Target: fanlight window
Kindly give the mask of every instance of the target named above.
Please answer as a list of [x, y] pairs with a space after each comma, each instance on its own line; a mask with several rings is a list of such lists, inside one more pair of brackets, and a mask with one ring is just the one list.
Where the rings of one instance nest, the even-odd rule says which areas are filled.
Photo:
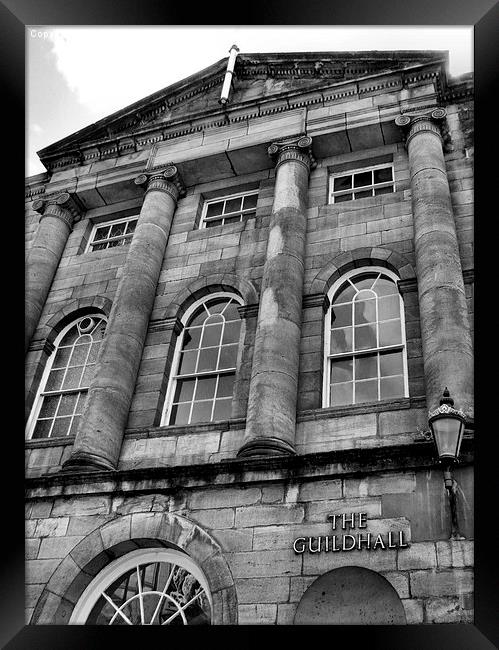
[[342, 281], [334, 294], [326, 322], [327, 339], [325, 379], [325, 404], [331, 406], [348, 405], [407, 396], [407, 366], [405, 344], [405, 331], [402, 300], [394, 276], [386, 270], [377, 269], [353, 274]]
[[91, 315], [80, 318], [65, 329], [60, 335], [41, 381], [41, 390], [35, 405], [28, 429], [32, 432], [31, 438], [62, 437], [76, 433], [90, 383], [93, 376], [97, 357], [105, 331], [106, 321], [101, 315]]
[[114, 561], [103, 570], [86, 589], [74, 609], [70, 623], [93, 625], [208, 625], [211, 620], [211, 597], [205, 576], [194, 562], [184, 553], [170, 549], [151, 548], [134, 551]]
[[178, 425], [229, 419], [231, 412], [233, 390], [236, 370], [241, 322], [237, 308], [240, 303], [234, 296], [218, 295], [197, 306], [191, 314], [183, 331], [178, 352], [174, 361], [174, 373], [172, 377], [167, 401], [169, 405], [164, 423]]

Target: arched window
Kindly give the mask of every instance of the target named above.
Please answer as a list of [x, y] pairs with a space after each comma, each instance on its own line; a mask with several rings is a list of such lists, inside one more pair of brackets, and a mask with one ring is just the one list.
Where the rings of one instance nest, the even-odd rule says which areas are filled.
[[184, 318], [185, 326], [179, 339], [172, 367], [172, 373], [165, 403], [165, 409], [162, 424], [175, 425], [190, 424], [228, 419], [231, 414], [233, 391], [237, 362], [241, 321], [237, 308], [242, 303], [238, 297], [232, 294], [215, 294], [196, 303], [187, 311]]
[[340, 278], [330, 291], [331, 306], [326, 317], [324, 406], [342, 406], [407, 396], [408, 392], [403, 303], [396, 283], [397, 277], [387, 269], [374, 267], [362, 270], [355, 270]]
[[46, 367], [40, 383], [40, 390], [34, 405], [27, 429], [29, 437], [34, 438], [60, 437], [75, 434], [86, 398], [90, 382], [94, 373], [97, 356], [105, 331], [106, 321], [102, 314], [92, 314], [81, 317], [64, 328], [55, 340], [55, 348]]
[[86, 588], [75, 607], [70, 620], [70, 624], [104, 625], [208, 625], [211, 620], [211, 597], [206, 578], [195, 562], [185, 553], [173, 549], [157, 548], [135, 550], [111, 562]]

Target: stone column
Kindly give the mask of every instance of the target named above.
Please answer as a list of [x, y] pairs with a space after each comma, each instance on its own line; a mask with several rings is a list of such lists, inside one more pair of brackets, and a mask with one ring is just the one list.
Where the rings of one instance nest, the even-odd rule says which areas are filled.
[[133, 394], [168, 238], [171, 224], [178, 198], [183, 190], [176, 167], [170, 164], [167, 168], [143, 174], [135, 179], [136, 184], [146, 186], [146, 191], [135, 232], [128, 251], [121, 278], [113, 303], [105, 335], [97, 362], [95, 375], [91, 383], [71, 456], [64, 465], [64, 469], [115, 469], [118, 463], [124, 431]]
[[81, 215], [82, 207], [76, 196], [67, 192], [51, 195], [33, 202], [33, 209], [41, 214], [39, 225], [32, 245], [27, 254], [26, 261], [25, 288], [25, 354], [35, 331], [68, 238], [74, 223]]
[[238, 456], [295, 454], [294, 448], [301, 323], [307, 198], [309, 173], [314, 162], [311, 153], [311, 137], [305, 136], [291, 141], [274, 143], [269, 148], [269, 154], [277, 159], [274, 198], [261, 291], [249, 394], [245, 439]]
[[473, 415], [473, 365], [472, 346], [461, 263], [443, 149], [443, 142], [440, 124], [447, 114], [444, 109], [438, 108], [422, 115], [403, 115], [396, 118], [396, 124], [405, 129], [410, 171], [415, 249], [427, 407], [430, 411], [438, 407], [443, 390], [447, 387], [455, 400], [457, 407], [466, 412], [469, 417]]

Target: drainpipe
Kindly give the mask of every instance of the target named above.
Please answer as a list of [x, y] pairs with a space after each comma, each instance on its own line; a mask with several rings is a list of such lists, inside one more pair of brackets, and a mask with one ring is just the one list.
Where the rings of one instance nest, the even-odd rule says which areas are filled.
[[229, 94], [232, 81], [232, 77], [234, 72], [234, 67], [237, 54], [240, 50], [236, 45], [232, 45], [229, 51], [229, 57], [221, 95], [219, 102], [224, 105], [228, 102]]

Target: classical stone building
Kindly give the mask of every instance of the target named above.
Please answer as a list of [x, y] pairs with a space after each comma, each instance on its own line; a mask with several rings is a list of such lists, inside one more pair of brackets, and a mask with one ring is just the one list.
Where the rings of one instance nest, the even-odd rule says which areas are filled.
[[[27, 179], [26, 352], [27, 401], [26, 426], [26, 606], [28, 623], [170, 624], [431, 623], [472, 621], [473, 580], [472, 235], [473, 103], [472, 77], [449, 78], [446, 53], [415, 51], [244, 55], [232, 47], [229, 57], [38, 152], [48, 172]], [[459, 464], [453, 473], [459, 535], [452, 535], [449, 500], [427, 420], [446, 389], [467, 418]]]

